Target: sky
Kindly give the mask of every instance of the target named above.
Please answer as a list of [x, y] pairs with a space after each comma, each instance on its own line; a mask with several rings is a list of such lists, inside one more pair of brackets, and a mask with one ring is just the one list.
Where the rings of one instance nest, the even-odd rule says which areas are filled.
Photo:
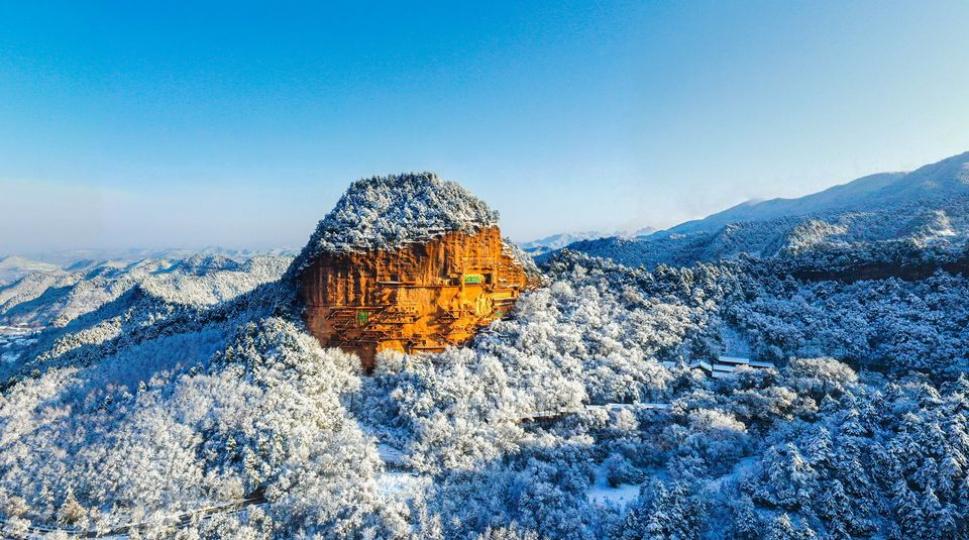
[[368, 176], [427, 169], [459, 182], [500, 211], [503, 232], [519, 242], [557, 232], [670, 226], [750, 199], [799, 196], [873, 172], [910, 169], [969, 149], [969, 2], [444, 2], [436, 3], [0, 2], [0, 254], [76, 249], [232, 247], [247, 248], [300, 247], [351, 181]]

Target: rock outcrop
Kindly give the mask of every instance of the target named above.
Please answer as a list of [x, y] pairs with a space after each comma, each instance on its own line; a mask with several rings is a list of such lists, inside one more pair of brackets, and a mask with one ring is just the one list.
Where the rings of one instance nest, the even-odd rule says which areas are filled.
[[323, 222], [292, 268], [304, 301], [307, 326], [324, 346], [337, 346], [359, 355], [365, 369], [371, 370], [378, 351], [395, 350], [410, 353], [442, 350], [449, 345], [459, 345], [471, 339], [476, 332], [507, 313], [523, 290], [534, 280], [529, 262], [518, 255], [515, 248], [503, 241], [496, 223], [498, 215], [461, 187], [428, 174], [367, 179], [355, 183]]

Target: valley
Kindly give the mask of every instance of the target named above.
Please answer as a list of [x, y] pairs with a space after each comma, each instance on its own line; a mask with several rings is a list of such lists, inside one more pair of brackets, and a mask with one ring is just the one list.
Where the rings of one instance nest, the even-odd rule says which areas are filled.
[[[911, 188], [891, 184], [925, 212], [945, 211], [947, 228], [852, 229], [856, 214], [805, 214], [780, 218], [776, 203], [763, 221], [738, 222], [682, 234], [710, 235], [698, 244], [682, 244], [678, 233], [663, 230], [634, 240], [586, 240], [540, 254], [537, 267], [490, 231], [498, 217], [465, 189], [429, 174], [356, 182], [296, 256], [190, 256], [34, 269], [0, 288], [0, 509], [4, 534], [18, 539], [51, 532], [92, 537], [415, 538], [531, 539], [540, 538], [955, 538], [965, 534], [968, 466], [969, 278], [963, 271], [966, 231], [950, 196], [915, 198]], [[487, 230], [490, 255], [505, 254], [536, 277], [497, 314], [481, 303], [486, 324], [459, 336], [433, 332], [440, 346], [424, 351], [394, 346], [374, 348], [372, 362], [314, 332], [314, 309], [362, 297], [390, 302], [376, 282], [407, 288], [407, 301], [440, 305], [430, 292], [455, 290], [472, 299], [503, 272], [438, 241], [454, 231], [471, 236]], [[323, 268], [310, 275], [335, 291], [308, 301], [299, 277], [323, 253], [360, 262], [339, 267], [340, 280]], [[390, 260], [396, 249], [428, 284], [418, 285]], [[353, 320], [356, 341], [375, 337], [370, 316]], [[796, 229], [810, 222], [820, 236], [786, 235], [778, 219]], [[465, 314], [469, 306], [445, 303], [426, 312], [450, 321], [446, 309]], [[726, 236], [734, 239], [729, 251], [697, 247]], [[876, 216], [900, 210], [890, 206], [864, 210]], [[933, 171], [962, 171], [950, 163]]]

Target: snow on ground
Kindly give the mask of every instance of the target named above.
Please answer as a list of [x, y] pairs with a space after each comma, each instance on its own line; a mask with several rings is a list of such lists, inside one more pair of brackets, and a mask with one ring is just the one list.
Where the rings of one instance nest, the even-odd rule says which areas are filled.
[[739, 460], [728, 473], [720, 477], [713, 479], [707, 481], [705, 489], [713, 493], [721, 491], [725, 482], [738, 482], [753, 473], [759, 460], [757, 456], [749, 456]]
[[498, 214], [459, 184], [441, 179], [431, 172], [362, 179], [353, 183], [331, 211], [319, 223], [309, 242], [295, 261], [294, 268], [300, 270], [322, 252], [339, 252], [376, 249], [394, 249], [409, 243], [426, 241], [446, 231], [474, 232], [482, 228], [497, 225]]
[[601, 410], [609, 412], [615, 412], [625, 410], [634, 412], [644, 410], [666, 410], [670, 409], [670, 404], [666, 403], [644, 402], [638, 402], [634, 403], [610, 403], [599, 405], [586, 405], [585, 408], [588, 411], [592, 411]]
[[0, 338], [5, 337], [15, 337], [28, 335], [37, 331], [35, 328], [23, 326], [10, 326], [0, 325]]
[[378, 454], [387, 468], [398, 469], [405, 467], [404, 455], [403, 451], [399, 449], [384, 443], [378, 443], [377, 448]]
[[607, 506], [622, 507], [638, 498], [640, 489], [640, 485], [628, 484], [621, 484], [616, 487], [611, 487], [608, 483], [604, 464], [600, 464], [596, 469], [595, 476], [595, 480], [592, 486], [586, 491], [586, 495], [589, 501], [598, 506]]
[[12, 363], [19, 359], [21, 355], [18, 350], [37, 341], [36, 339], [29, 337], [40, 331], [38, 329], [18, 326], [6, 326], [0, 325], [0, 363]]
[[426, 476], [408, 472], [394, 471], [388, 471], [381, 474], [377, 477], [377, 489], [381, 496], [387, 499], [407, 500], [413, 498], [415, 494], [425, 491], [431, 482], [430, 478]]
[[382, 497], [387, 499], [404, 501], [412, 498], [417, 494], [427, 489], [431, 482], [431, 478], [427, 476], [418, 474], [405, 470], [406, 465], [404, 451], [384, 443], [377, 444], [378, 455], [384, 463], [386, 470], [377, 477], [377, 488]]

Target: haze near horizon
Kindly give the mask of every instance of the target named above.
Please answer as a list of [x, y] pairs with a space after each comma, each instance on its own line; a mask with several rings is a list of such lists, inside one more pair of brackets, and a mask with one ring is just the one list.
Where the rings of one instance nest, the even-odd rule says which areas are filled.
[[803, 195], [874, 172], [911, 169], [969, 149], [969, 113], [964, 90], [969, 84], [969, 36], [963, 30], [969, 7], [961, 2], [818, 4], [649, 4], [613, 2], [592, 6], [576, 2], [552, 7], [512, 5], [356, 8], [291, 4], [277, 8], [230, 4], [145, 6], [57, 3], [0, 5], [0, 254], [76, 248], [298, 247], [314, 226], [355, 178], [426, 169], [461, 183], [501, 212], [503, 231], [519, 241], [559, 232], [671, 226], [747, 200]]

